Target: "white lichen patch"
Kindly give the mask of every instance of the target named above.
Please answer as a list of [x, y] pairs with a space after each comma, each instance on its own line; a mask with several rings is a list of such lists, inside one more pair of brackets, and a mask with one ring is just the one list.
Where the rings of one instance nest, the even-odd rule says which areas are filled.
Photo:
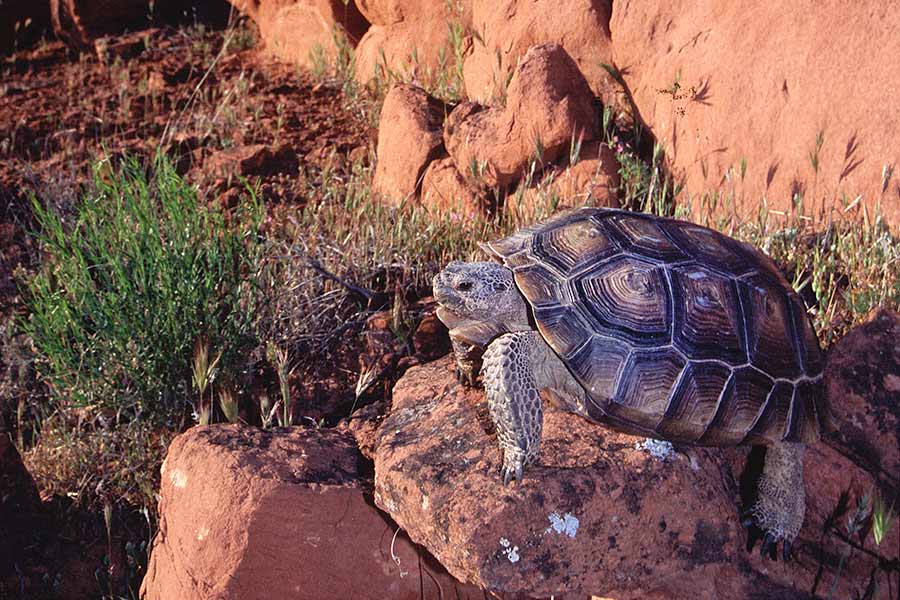
[[509, 540], [505, 538], [500, 538], [501, 553], [506, 556], [509, 561], [514, 564], [520, 559], [518, 546], [513, 546]]
[[422, 510], [424, 511], [428, 510], [430, 503], [429, 499], [427, 496], [423, 495], [421, 503]]
[[571, 538], [575, 538], [580, 524], [579, 520], [570, 513], [566, 513], [562, 516], [555, 512], [548, 515], [550, 526], [546, 529], [546, 533], [554, 532], [565, 535]]
[[182, 489], [186, 487], [187, 483], [187, 475], [182, 471], [178, 469], [173, 469], [169, 476], [171, 484], [176, 488]]
[[662, 461], [667, 461], [675, 458], [675, 451], [673, 446], [670, 442], [651, 438], [646, 438], [635, 443], [635, 449], [648, 452], [652, 457]]
[[202, 526], [198, 531], [197, 535], [197, 539], [198, 541], [202, 541], [209, 535], [210, 531], [209, 527], [207, 526]]

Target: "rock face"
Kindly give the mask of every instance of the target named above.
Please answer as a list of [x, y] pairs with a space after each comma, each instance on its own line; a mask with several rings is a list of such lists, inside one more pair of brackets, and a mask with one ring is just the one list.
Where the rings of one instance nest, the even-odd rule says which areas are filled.
[[[811, 447], [806, 464], [807, 520], [796, 546], [796, 560], [786, 566], [744, 552], [745, 534], [737, 521], [743, 480], [753, 477], [743, 464], [760, 466], [757, 451], [692, 448], [680, 453], [665, 444], [614, 432], [545, 405], [544, 439], [540, 463], [529, 468], [523, 483], [503, 488], [499, 478], [500, 453], [491, 431], [482, 390], [467, 390], [456, 384], [450, 357], [409, 370], [394, 389], [392, 411], [374, 435], [375, 499], [415, 540], [428, 548], [456, 577], [498, 592], [544, 596], [575, 592], [614, 598], [793, 598], [829, 594], [840, 551], [846, 554], [835, 597], [851, 597], [864, 591], [873, 572], [879, 580], [878, 597], [888, 598], [887, 580], [869, 551], [889, 562], [897, 557], [897, 543], [886, 541], [877, 549], [869, 536], [864, 551], [850, 548], [832, 523], [840, 494], [836, 488], [853, 482], [863, 491], [874, 482], [869, 474], [824, 443]], [[848, 497], [850, 507], [855, 507], [855, 488]]]
[[487, 210], [487, 202], [469, 187], [464, 178], [459, 172], [451, 158], [446, 157], [434, 161], [429, 164], [423, 176], [421, 197], [424, 204], [439, 211], [458, 215], [462, 219], [466, 219], [476, 214], [481, 214]]
[[335, 32], [344, 33], [351, 46], [355, 46], [368, 29], [368, 23], [356, 8], [355, 2], [344, 3], [340, 0], [233, 0], [232, 4], [255, 21], [267, 49], [280, 59], [306, 67], [313, 67], [313, 52], [322, 51], [324, 58], [334, 59], [337, 52]]
[[612, 64], [609, 28], [611, 5], [610, 0], [566, 0], [555, 2], [532, 2], [520, 0], [472, 0], [472, 29], [479, 34], [472, 41], [472, 50], [465, 60], [464, 73], [466, 92], [470, 100], [484, 104], [488, 104], [503, 96], [512, 71], [531, 46], [546, 43], [556, 43], [564, 47], [577, 64], [595, 94], [605, 99], [615, 84], [601, 64]]
[[505, 201], [505, 212], [518, 215], [526, 222], [543, 207], [550, 205], [549, 199], [555, 201], [558, 209], [580, 206], [596, 206], [618, 208], [619, 204], [616, 194], [620, 182], [619, 165], [614, 153], [606, 144], [594, 141], [583, 144], [577, 163], [564, 167], [554, 167], [549, 170], [538, 184], [524, 189], [508, 196]]
[[385, 197], [398, 203], [414, 196], [420, 187], [425, 168], [443, 152], [443, 146], [441, 128], [444, 116], [444, 107], [420, 88], [405, 83], [393, 87], [385, 98], [381, 113], [377, 146], [377, 160], [373, 183], [374, 188]]
[[356, 445], [349, 434], [334, 430], [295, 429], [270, 431], [234, 426], [195, 427], [173, 441], [163, 467], [160, 497], [160, 526], [140, 595], [146, 600], [158, 599], [263, 598], [419, 598], [422, 585], [427, 597], [437, 597], [440, 591], [451, 596], [482, 597], [474, 588], [458, 585], [401, 535], [365, 500], [366, 486]]
[[574, 139], [589, 141], [595, 137], [598, 124], [591, 90], [577, 66], [561, 46], [553, 44], [533, 46], [526, 54], [512, 78], [505, 107], [487, 108], [468, 102], [460, 104], [448, 117], [444, 130], [445, 147], [462, 174], [473, 184], [489, 187], [510, 185], [524, 174], [531, 160], [535, 159], [544, 165], [551, 164]]
[[456, 1], [452, 3], [441, 0], [430, 0], [419, 2], [404, 0], [363, 0], [358, 2], [359, 8], [372, 25], [357, 47], [355, 55], [355, 79], [364, 85], [377, 78], [387, 81], [394, 75], [415, 80], [433, 80], [436, 74], [452, 60], [455, 54], [449, 34], [451, 25], [460, 30], [470, 21], [470, 0]]
[[837, 343], [828, 356], [828, 370], [826, 376], [826, 389], [832, 409], [832, 420], [837, 433], [833, 438], [840, 449], [866, 470], [877, 474], [886, 488], [893, 488], [895, 495], [900, 488], [900, 315], [896, 311], [881, 309], [872, 314], [868, 322], [855, 328]]
[[[807, 1], [746, 6], [712, 0], [661, 2], [625, 1], [614, 3], [610, 25], [614, 57], [641, 118], [664, 147], [676, 175], [685, 177], [685, 192], [699, 199], [702, 192], [720, 191], [726, 198], [734, 193], [739, 215], [752, 214], [764, 196], [770, 209], [789, 210], [795, 193], [802, 193], [807, 214], [839, 207], [842, 193], [851, 201], [860, 193], [870, 215], [878, 200], [885, 215], [894, 226], [900, 225], [900, 181], [895, 170], [887, 182], [882, 175], [900, 161], [896, 132], [900, 130], [900, 114], [896, 109], [896, 91], [900, 86], [900, 36], [900, 5], [880, 1], [861, 11], [848, 3]], [[741, 182], [740, 161], [746, 162], [746, 174]]]
[[14, 561], [22, 553], [22, 549], [34, 534], [35, 526], [40, 516], [41, 501], [34, 481], [26, 469], [17, 450], [11, 441], [7, 432], [0, 430], [0, 577], [11, 575]]

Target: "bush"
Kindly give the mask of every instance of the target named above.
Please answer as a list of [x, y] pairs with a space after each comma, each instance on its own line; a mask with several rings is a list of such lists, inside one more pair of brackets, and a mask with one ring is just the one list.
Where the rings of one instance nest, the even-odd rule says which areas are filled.
[[196, 339], [208, 340], [214, 352], [222, 352], [221, 367], [238, 369], [249, 346], [248, 323], [256, 301], [254, 287], [244, 279], [257, 251], [261, 208], [252, 194], [229, 220], [217, 206], [206, 207], [165, 157], [156, 158], [148, 174], [133, 157], [114, 167], [107, 158], [94, 165], [92, 183], [80, 201], [65, 211], [44, 206], [32, 196], [33, 209], [45, 258], [41, 269], [23, 288], [30, 315], [22, 326], [32, 339], [39, 358], [37, 367], [56, 395], [78, 404], [111, 408], [135, 415], [145, 412], [161, 419], [185, 410], [190, 399], [191, 355]]

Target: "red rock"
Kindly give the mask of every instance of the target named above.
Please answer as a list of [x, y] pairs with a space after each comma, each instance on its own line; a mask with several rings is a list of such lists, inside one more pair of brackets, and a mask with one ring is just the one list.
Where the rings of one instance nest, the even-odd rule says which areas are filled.
[[873, 313], [867, 322], [854, 328], [830, 350], [825, 374], [826, 390], [831, 407], [832, 424], [836, 430], [833, 440], [841, 450], [864, 468], [879, 475], [896, 488], [900, 486], [900, 314], [893, 310], [881, 309]]
[[234, 6], [252, 18], [259, 27], [260, 35], [268, 51], [283, 60], [309, 68], [314, 65], [313, 53], [320, 50], [324, 53], [323, 58], [334, 61], [338, 50], [335, 40], [335, 31], [345, 34], [351, 46], [355, 46], [363, 36], [368, 28], [368, 24], [353, 2], [346, 3], [341, 0], [231, 0]]
[[[452, 15], [456, 7], [448, 6], [447, 0], [355, 0], [359, 10], [370, 23], [381, 26], [391, 25], [405, 21], [420, 21], [430, 19], [435, 20]], [[454, 4], [459, 6], [457, 12], [464, 14], [471, 14], [471, 0], [455, 1]]]
[[[656, 458], [647, 452], [643, 439], [614, 432], [546, 404], [542, 456], [527, 472], [523, 483], [503, 488], [499, 475], [500, 453], [488, 422], [483, 390], [466, 390], [455, 382], [451, 357], [409, 370], [394, 388], [391, 413], [384, 420], [374, 440], [375, 501], [458, 578], [495, 592], [539, 596], [580, 593], [615, 598], [788, 598], [827, 595], [837, 570], [836, 552], [847, 552], [849, 546], [824, 523], [839, 501], [841, 487], [851, 482], [863, 489], [874, 484], [871, 476], [826, 444], [811, 446], [806, 463], [808, 518], [795, 548], [797, 559], [786, 566], [745, 552], [745, 533], [738, 522], [739, 486], [748, 450], [694, 448]], [[889, 597], [886, 575], [878, 569], [870, 540], [865, 551], [851, 550], [837, 582], [836, 598], [862, 594], [873, 571], [879, 582], [879, 598]], [[895, 542], [873, 549], [887, 564], [898, 556]]]
[[366, 483], [359, 470], [360, 459], [351, 435], [338, 430], [294, 429], [267, 430], [225, 425], [193, 428], [173, 441], [163, 466], [160, 496], [160, 526], [140, 594], [144, 600], [209, 598], [420, 598], [420, 586], [425, 586], [425, 597], [444, 595], [481, 598], [479, 591], [452, 581], [400, 533], [365, 500]]
[[509, 77], [518, 62], [531, 46], [547, 43], [556, 43], [562, 46], [576, 63], [595, 94], [605, 99], [616, 86], [601, 63], [612, 64], [612, 52], [608, 25], [611, 11], [611, 0], [566, 0], [555, 2], [531, 2], [519, 0], [473, 0], [473, 30], [479, 33], [472, 42], [472, 51], [464, 62], [464, 74], [467, 97], [473, 101], [487, 105], [504, 96]]
[[436, 317], [434, 304], [423, 317], [417, 326], [413, 336], [413, 346], [418, 356], [425, 361], [430, 361], [445, 355], [450, 351], [451, 347], [447, 329], [445, 325]]
[[505, 108], [483, 108], [471, 103], [461, 103], [448, 117], [444, 130], [445, 147], [462, 174], [471, 185], [490, 188], [508, 186], [523, 176], [532, 160], [538, 159], [545, 165], [554, 162], [570, 144], [572, 138], [590, 141], [596, 136], [597, 116], [591, 91], [576, 65], [560, 45], [546, 44], [533, 47], [528, 51], [512, 78]]
[[[764, 196], [769, 210], [791, 210], [794, 191], [802, 191], [804, 212], [812, 215], [841, 208], [844, 194], [848, 203], [860, 194], [870, 216], [879, 200], [886, 219], [896, 227], [900, 222], [900, 182], [896, 168], [883, 193], [883, 167], [900, 164], [900, 146], [895, 142], [900, 125], [896, 91], [900, 86], [900, 38], [900, 5], [882, 1], [868, 4], [864, 11], [849, 3], [825, 2], [758, 3], [751, 6], [707, 0], [668, 2], [614, 2], [610, 27], [615, 58], [642, 120], [662, 144], [675, 175], [684, 181], [696, 212], [705, 193], [721, 193], [723, 210], [754, 218]], [[823, 136], [816, 173], [811, 160], [819, 133]], [[743, 179], [740, 174], [742, 159], [747, 167]], [[734, 195], [734, 203], [724, 201]]]
[[447, 157], [432, 161], [425, 171], [422, 182], [421, 200], [423, 204], [432, 208], [439, 212], [455, 215], [460, 219], [470, 219], [474, 216], [483, 214], [489, 211], [489, 203], [477, 192], [472, 190], [458, 170], [451, 158]]
[[372, 25], [357, 45], [355, 53], [354, 77], [361, 85], [366, 85], [375, 80], [379, 81], [384, 85], [397, 80], [426, 83], [432, 81], [440, 68], [441, 59], [453, 55], [449, 40], [446, 20], [434, 18], [417, 21], [405, 21], [389, 26]]
[[436, 158], [442, 151], [441, 125], [444, 117], [442, 104], [430, 96], [422, 89], [411, 85], [401, 84], [393, 87], [387, 94], [381, 112], [376, 153], [377, 157], [373, 186], [385, 199], [397, 203], [413, 198], [421, 184], [421, 180], [428, 163]]
[[22, 550], [32, 539], [36, 532], [36, 524], [40, 517], [41, 507], [41, 500], [35, 483], [25, 467], [18, 452], [6, 431], [0, 429], [0, 577], [12, 575], [13, 560], [20, 557]]
[[581, 206], [594, 206], [618, 208], [617, 190], [620, 180], [618, 171], [619, 165], [612, 150], [605, 144], [595, 141], [584, 144], [579, 155], [579, 160], [573, 165], [565, 167], [552, 167], [536, 185], [518, 190], [505, 199], [504, 210], [520, 222], [532, 222], [537, 217], [547, 215], [556, 210]]
[[238, 146], [224, 150], [217, 151], [207, 157], [204, 163], [204, 167], [207, 172], [216, 176], [225, 178], [239, 176], [245, 176], [268, 173], [276, 169], [284, 162], [291, 160], [291, 150], [286, 147], [271, 148], [262, 144], [254, 144], [250, 145]]

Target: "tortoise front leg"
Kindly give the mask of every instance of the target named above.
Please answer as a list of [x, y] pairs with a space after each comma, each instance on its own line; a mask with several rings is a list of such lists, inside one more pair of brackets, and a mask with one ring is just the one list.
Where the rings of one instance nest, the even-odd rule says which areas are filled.
[[755, 525], [764, 531], [765, 537], [760, 550], [762, 555], [774, 554], [778, 542], [783, 541], [783, 560], [789, 560], [792, 545], [802, 526], [805, 514], [805, 497], [803, 475], [803, 459], [805, 445], [798, 443], [783, 442], [767, 447], [763, 471], [759, 483], [757, 500], [748, 512], [744, 521], [745, 526]]
[[460, 340], [451, 337], [451, 339], [456, 365], [456, 377], [458, 382], [468, 387], [474, 387], [482, 364], [482, 348]]
[[542, 428], [542, 405], [534, 370], [534, 358], [544, 343], [537, 331], [508, 333], [499, 337], [489, 345], [483, 357], [482, 375], [491, 417], [496, 427], [499, 445], [503, 456], [502, 474], [504, 485], [514, 480], [522, 481], [524, 467], [534, 461], [539, 453]]

